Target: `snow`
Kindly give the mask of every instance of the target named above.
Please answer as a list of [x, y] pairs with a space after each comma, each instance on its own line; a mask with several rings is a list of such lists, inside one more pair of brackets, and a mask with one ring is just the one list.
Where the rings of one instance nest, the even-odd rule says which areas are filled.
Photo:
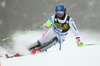
[[[99, 57], [100, 55], [99, 50], [96, 50], [92, 48], [94, 47], [89, 47], [87, 48], [79, 48], [71, 50], [67, 50], [65, 52], [64, 50], [52, 52], [46, 52], [34, 55], [26, 56], [17, 58], [7, 59], [6, 61], [6, 59], [2, 61], [2, 66], [28, 66], [26, 65], [30, 66], [34, 66], [32, 65], [37, 66], [63, 66], [61, 65], [65, 66], [69, 65], [67, 66], [100, 66], [99, 60], [100, 62], [100, 57]], [[97, 48], [99, 48], [98, 46]]]
[[0, 56], [5, 57], [4, 55], [9, 53], [4, 49], [5, 48], [0, 47]]
[[[100, 58], [100, 47], [99, 45], [93, 46], [81, 47], [77, 47], [76, 40], [73, 38], [75, 38], [72, 32], [70, 31], [67, 37], [65, 42], [62, 45], [62, 49], [60, 52], [59, 48], [59, 44], [56, 45], [49, 49], [48, 50], [47, 52], [39, 53], [38, 53], [34, 55], [30, 55], [30, 53], [26, 50], [27, 46], [35, 41], [44, 33], [46, 32], [42, 31], [32, 31], [32, 32], [25, 34], [22, 35], [17, 37], [13, 38], [13, 44], [15, 44], [16, 49], [13, 50], [15, 53], [18, 52], [22, 54], [24, 54], [27, 56], [13, 58], [9, 59], [2, 58], [1, 62], [1, 66], [100, 66], [100, 62], [99, 64]], [[82, 42], [85, 43], [99, 43], [99, 38], [98, 40], [99, 36], [100, 38], [99, 33], [95, 33], [95, 32], [90, 31], [89, 30], [90, 34], [86, 33], [86, 31], [80, 31], [81, 33], [80, 32]], [[93, 35], [96, 34], [95, 36]]]

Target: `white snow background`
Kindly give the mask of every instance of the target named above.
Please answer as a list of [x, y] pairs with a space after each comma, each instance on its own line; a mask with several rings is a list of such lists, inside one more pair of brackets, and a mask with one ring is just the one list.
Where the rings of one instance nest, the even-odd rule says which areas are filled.
[[[45, 33], [45, 31], [32, 31], [32, 32], [18, 36], [18, 37], [13, 38], [13, 43], [15, 47], [15, 48], [16, 49], [12, 50], [15, 54], [17, 52], [21, 54], [25, 54], [27, 56], [13, 58], [9, 59], [3, 58], [1, 60], [1, 66], [100, 66], [100, 45], [93, 46], [81, 47], [77, 47], [77, 46], [76, 42], [75, 37], [72, 31], [69, 31], [69, 33], [66, 38], [66, 40], [63, 44], [62, 42], [62, 49], [60, 52], [59, 48], [59, 44], [56, 45], [49, 49], [48, 50], [47, 52], [39, 53], [38, 53], [34, 55], [27, 55], [30, 54], [26, 49], [28, 45], [35, 42], [41, 35]], [[94, 32], [90, 31], [80, 31], [81, 41], [84, 43], [100, 43], [99, 39], [100, 37], [99, 33]], [[15, 34], [17, 34], [16, 32]]]

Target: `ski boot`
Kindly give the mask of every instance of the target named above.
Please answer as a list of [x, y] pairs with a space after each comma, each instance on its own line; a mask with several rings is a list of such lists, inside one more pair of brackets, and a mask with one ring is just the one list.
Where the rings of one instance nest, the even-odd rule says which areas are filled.
[[37, 47], [41, 46], [40, 42], [38, 41], [34, 43], [29, 46], [28, 49], [32, 54], [35, 54], [37, 49]]
[[58, 42], [58, 38], [56, 37], [54, 37], [54, 38], [47, 42], [43, 44], [43, 45], [39, 47], [39, 51], [42, 52], [47, 51], [47, 49], [48, 49], [54, 45]]
[[33, 44], [35, 45], [32, 44], [31, 47], [33, 45], [33, 47], [32, 47], [29, 49], [33, 55], [34, 54], [38, 51], [41, 52], [47, 51], [47, 49], [48, 49], [58, 42], [58, 38], [56, 37], [54, 37], [54, 38], [47, 42], [42, 45], [41, 44], [36, 42], [36, 43]]

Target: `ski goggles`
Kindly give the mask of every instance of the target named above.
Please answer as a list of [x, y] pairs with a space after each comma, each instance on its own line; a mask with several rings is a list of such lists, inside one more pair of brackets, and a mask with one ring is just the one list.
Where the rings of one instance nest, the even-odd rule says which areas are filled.
[[63, 15], [64, 13], [64, 11], [57, 11], [56, 14], [59, 15], [59, 14]]

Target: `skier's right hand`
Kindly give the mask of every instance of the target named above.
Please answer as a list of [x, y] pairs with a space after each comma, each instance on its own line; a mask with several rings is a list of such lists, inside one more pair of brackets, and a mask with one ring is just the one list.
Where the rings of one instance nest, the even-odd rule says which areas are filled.
[[78, 48], [79, 47], [83, 47], [84, 45], [81, 41], [77, 41]]

